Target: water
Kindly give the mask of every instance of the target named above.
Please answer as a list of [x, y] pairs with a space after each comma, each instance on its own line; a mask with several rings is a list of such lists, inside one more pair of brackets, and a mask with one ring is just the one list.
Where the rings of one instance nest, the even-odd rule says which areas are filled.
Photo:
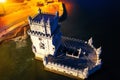
[[[95, 47], [103, 46], [102, 47], [102, 53], [101, 57], [103, 62], [102, 68], [93, 74], [89, 76], [90, 77], [86, 80], [115, 80], [119, 76], [118, 73], [115, 73], [119, 68], [117, 59], [119, 58], [119, 56], [117, 57], [117, 53], [118, 53], [116, 49], [118, 49], [116, 45], [118, 40], [117, 37], [118, 36], [117, 34], [118, 32], [114, 30], [117, 30], [117, 24], [120, 22], [116, 22], [114, 18], [114, 20], [111, 18], [118, 15], [115, 15], [115, 10], [119, 10], [115, 7], [116, 6], [112, 7], [113, 5], [112, 1], [108, 0], [110, 1], [99, 0], [97, 1], [91, 0], [93, 1], [87, 0], [61, 0], [65, 4], [67, 11], [67, 18], [63, 21], [61, 23], [61, 30], [63, 34], [63, 35], [78, 38], [83, 40], [87, 40], [91, 37], [93, 37]], [[0, 45], [0, 80], [76, 80], [74, 79], [56, 74], [50, 72], [44, 71], [44, 69], [41, 61], [36, 60], [34, 59], [34, 55], [31, 50], [31, 42], [28, 38], [26, 42], [27, 45], [18, 48], [15, 42], [11, 41], [4, 43]], [[114, 23], [114, 28], [113, 26]], [[115, 63], [116, 61], [116, 65]]]

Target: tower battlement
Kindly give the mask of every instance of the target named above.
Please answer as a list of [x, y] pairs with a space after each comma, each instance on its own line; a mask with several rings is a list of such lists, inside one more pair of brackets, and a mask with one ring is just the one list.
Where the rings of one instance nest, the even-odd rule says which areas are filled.
[[28, 33], [30, 35], [31, 35], [43, 38], [51, 38], [52, 36], [48, 34], [46, 34], [36, 31], [29, 30]]
[[56, 11], [55, 15], [41, 13], [41, 11], [39, 8], [38, 13], [34, 18], [33, 16], [33, 18], [29, 16], [28, 21], [30, 26], [30, 30], [28, 30], [28, 34], [30, 35], [31, 39], [31, 40], [33, 43], [33, 48], [32, 46], [33, 52], [34, 52], [36, 57], [43, 58], [45, 58], [43, 57], [49, 54], [54, 55], [55, 55], [55, 54], [58, 49], [60, 45], [61, 39], [61, 34], [60, 30], [58, 26], [59, 13], [57, 12]]
[[31, 31], [35, 31], [40, 32], [44, 34], [49, 35], [53, 34], [53, 33], [56, 29], [58, 27], [58, 23], [59, 15], [57, 11], [55, 14], [55, 15], [42, 14], [40, 10], [38, 11], [38, 15], [37, 15], [32, 19], [33, 18], [29, 16], [28, 21], [29, 21], [30, 29]]
[[99, 56], [100, 56], [101, 51], [101, 47], [97, 49], [92, 44], [93, 42], [91, 37], [88, 41], [83, 41], [78, 39], [65, 37], [61, 37], [60, 27], [58, 26], [58, 22], [59, 16], [58, 18], [58, 13], [57, 11], [55, 15], [45, 14], [41, 13], [41, 11], [39, 8], [38, 14], [33, 18], [29, 17], [28, 19], [29, 19], [30, 30], [28, 30], [28, 35], [29, 33], [32, 43], [32, 50], [35, 55], [35, 56], [37, 59], [39, 58], [43, 60], [43, 65], [44, 63], [45, 68], [51, 71], [53, 70], [55, 72], [66, 74], [70, 76], [71, 76], [84, 79], [88, 77], [88, 75], [89, 75], [100, 68], [101, 66], [101, 60]]

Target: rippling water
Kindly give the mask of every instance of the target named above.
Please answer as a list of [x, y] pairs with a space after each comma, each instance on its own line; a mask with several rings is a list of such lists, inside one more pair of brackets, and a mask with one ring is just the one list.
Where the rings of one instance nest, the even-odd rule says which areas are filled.
[[[94, 1], [88, 0], [59, 0], [64, 2], [67, 12], [67, 16], [66, 20], [62, 21], [61, 24], [61, 30], [65, 36], [69, 36], [85, 40], [93, 36], [94, 43], [95, 47], [98, 47], [102, 45], [103, 52], [102, 53], [101, 58], [103, 59], [102, 61], [104, 62], [102, 68], [94, 74], [90, 76], [89, 76], [88, 80], [113, 80], [110, 78], [114, 78], [116, 77], [112, 75], [114, 72], [115, 71], [110, 69], [114, 66], [110, 63], [112, 62], [113, 51], [113, 47], [111, 47], [116, 45], [112, 44], [112, 42], [116, 40], [111, 39], [114, 38], [115, 38], [114, 33], [112, 33], [113, 27], [110, 25], [112, 25], [111, 16], [112, 12], [110, 7], [112, 2], [110, 1], [107, 2], [103, 0]], [[44, 69], [41, 61], [35, 60], [34, 58], [34, 54], [32, 53], [31, 46], [31, 42], [28, 38], [26, 41], [27, 46], [18, 47], [16, 47], [22, 44], [16, 43], [12, 41], [7, 42], [0, 45], [0, 80], [74, 80], [74, 79], [56, 74], [50, 72], [44, 71]]]

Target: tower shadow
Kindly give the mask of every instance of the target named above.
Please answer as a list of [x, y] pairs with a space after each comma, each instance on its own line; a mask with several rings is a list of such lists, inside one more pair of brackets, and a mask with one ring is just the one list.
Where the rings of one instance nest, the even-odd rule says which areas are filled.
[[68, 14], [67, 16], [67, 11], [64, 3], [62, 4], [63, 8], [63, 15], [59, 18], [59, 22], [65, 21], [64, 20], [67, 18]]

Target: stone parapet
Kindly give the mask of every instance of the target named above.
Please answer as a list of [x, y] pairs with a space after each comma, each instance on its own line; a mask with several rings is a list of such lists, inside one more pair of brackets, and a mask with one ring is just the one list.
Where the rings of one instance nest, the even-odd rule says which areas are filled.
[[50, 38], [53, 37], [48, 34], [44, 34], [40, 32], [31, 30], [27, 30], [29, 31], [27, 32], [30, 36], [31, 35], [44, 38]]

